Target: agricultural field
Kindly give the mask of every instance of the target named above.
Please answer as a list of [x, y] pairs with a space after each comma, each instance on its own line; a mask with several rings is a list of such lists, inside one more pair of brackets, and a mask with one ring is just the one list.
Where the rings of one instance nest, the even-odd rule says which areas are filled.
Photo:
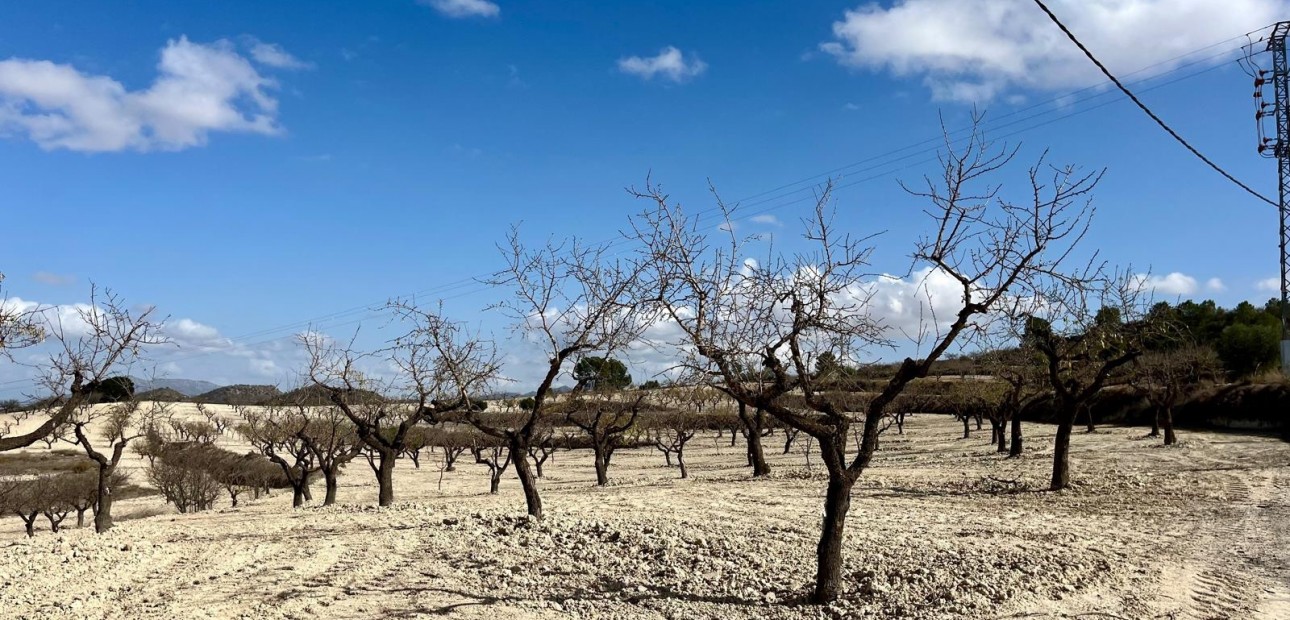
[[[14, 618], [569, 618], [1286, 618], [1290, 610], [1290, 444], [1262, 435], [1180, 431], [1180, 443], [1165, 448], [1139, 428], [1106, 426], [1072, 438], [1072, 486], [1060, 492], [1048, 492], [1054, 426], [1026, 423], [1027, 450], [1020, 459], [994, 453], [988, 427], [963, 440], [961, 424], [948, 415], [910, 415], [903, 436], [889, 428], [871, 468], [859, 477], [845, 534], [844, 594], [828, 606], [804, 605], [812, 583], [826, 473], [800, 440], [784, 455], [782, 430], [764, 438], [771, 475], [751, 478], [743, 441], [704, 431], [687, 447], [688, 480], [651, 447], [618, 450], [606, 486], [597, 487], [591, 450], [558, 451], [549, 459], [539, 482], [545, 501], [545, 519], [529, 520], [513, 469], [503, 475], [498, 494], [490, 494], [488, 470], [467, 455], [446, 473], [439, 453], [422, 453], [420, 468], [401, 458], [395, 470], [396, 503], [378, 509], [374, 477], [362, 458], [350, 462], [340, 478], [337, 505], [292, 508], [290, 488], [231, 507], [223, 496], [210, 511], [179, 515], [156, 494], [117, 501], [117, 526], [102, 535], [72, 527], [27, 537], [18, 518], [0, 519], [0, 611]], [[146, 460], [128, 454], [120, 466], [144, 486]], [[231, 451], [250, 449], [232, 432], [218, 442]], [[38, 443], [17, 453], [34, 459], [50, 451]]]

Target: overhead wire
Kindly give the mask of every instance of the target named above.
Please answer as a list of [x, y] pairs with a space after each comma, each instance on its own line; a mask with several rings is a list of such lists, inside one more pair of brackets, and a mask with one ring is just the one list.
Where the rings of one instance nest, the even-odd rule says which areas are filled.
[[1164, 121], [1113, 75], [1050, 9], [1044, 4], [1043, 0], [1033, 0], [1047, 15], [1102, 73], [1145, 113], [1179, 143], [1211, 168], [1251, 195], [1274, 207], [1280, 207], [1277, 203], [1266, 197], [1235, 177], [1210, 159], [1193, 146]]
[[[813, 199], [811, 195], [793, 198], [797, 194], [816, 191], [820, 179], [839, 177], [835, 190], [851, 187], [935, 161], [937, 156], [925, 157], [930, 153], [936, 153], [947, 144], [945, 136], [931, 138], [869, 157], [744, 197], [734, 202], [741, 221]], [[249, 347], [275, 342], [294, 335], [298, 330], [312, 327], [331, 329], [357, 324], [381, 315], [378, 309], [385, 301], [350, 308], [287, 324], [255, 331], [224, 339], [221, 344]], [[1049, 99], [1003, 114], [987, 118], [984, 124], [987, 132], [1012, 127], [1107, 96], [1110, 91], [1100, 90], [1104, 85], [1098, 84], [1063, 93]], [[1198, 64], [1208, 63], [1246, 47], [1227, 49], [1200, 58], [1195, 55], [1265, 29], [1267, 27], [1226, 39], [1144, 67], [1126, 75], [1136, 75], [1183, 58], [1193, 59], [1133, 83], [1137, 86], [1158, 80]], [[495, 276], [499, 272], [486, 272], [396, 296], [410, 298], [433, 295], [442, 302], [478, 293], [487, 288], [479, 286], [482, 280]], [[1009, 137], [1119, 102], [1124, 98], [1114, 98], [1021, 128], [1001, 136], [991, 135], [996, 139]], [[1216, 69], [1223, 65], [1213, 64], [1207, 68], [1144, 88], [1145, 92], [1186, 80]], [[174, 362], [187, 361], [220, 353], [223, 349], [170, 357], [157, 361]], [[723, 212], [714, 208], [698, 212], [696, 222], [723, 217]], [[1107, 74], [1120, 90], [1141, 107], [1140, 101], [1112, 75]], [[0, 387], [33, 382], [29, 378], [0, 382]], [[971, 126], [948, 132], [952, 136], [971, 132]], [[1092, 96], [1072, 101], [1070, 97], [1096, 90]], [[613, 247], [626, 242], [620, 239], [605, 242], [606, 247]], [[279, 332], [292, 332], [286, 335], [260, 339]], [[963, 141], [966, 137], [949, 139], [951, 145]], [[909, 162], [888, 170], [883, 169], [902, 162]], [[851, 175], [871, 173], [855, 179]], [[1043, 109], [1057, 104], [1058, 109]], [[800, 186], [787, 192], [781, 191]]]

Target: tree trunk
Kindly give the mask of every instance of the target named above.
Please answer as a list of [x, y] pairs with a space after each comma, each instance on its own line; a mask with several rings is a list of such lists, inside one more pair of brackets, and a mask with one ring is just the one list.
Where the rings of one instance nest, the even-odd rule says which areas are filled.
[[87, 508], [77, 508], [77, 528], [84, 528], [84, 519]]
[[1009, 458], [1020, 457], [1023, 452], [1023, 437], [1021, 420], [1018, 414], [1014, 413], [1011, 423], [1011, 438], [1009, 452]]
[[982, 430], [983, 420], [983, 415], [979, 412], [975, 415], [976, 425], [976, 430]]
[[305, 484], [301, 482], [299, 483], [293, 483], [293, 500], [292, 504], [293, 508], [298, 508], [302, 507], [305, 501]]
[[1073, 429], [1075, 415], [1064, 416], [1058, 427], [1054, 445], [1054, 456], [1052, 476], [1050, 490], [1056, 491], [1068, 488], [1070, 479], [1069, 466], [1069, 451], [1071, 434]]
[[1083, 407], [1086, 415], [1086, 433], [1092, 433], [1096, 431], [1095, 427], [1091, 409], [1091, 405]]
[[30, 538], [34, 536], [35, 523], [37, 519], [38, 515], [34, 513], [30, 517], [30, 518], [20, 515], [24, 522], [26, 535]]
[[668, 450], [662, 450], [665, 456], [666, 466], [670, 468], [673, 466], [671, 455], [671, 452]]
[[595, 468], [598, 486], [605, 486], [608, 482], [607, 470], [608, 464], [608, 459], [606, 447], [602, 446], [600, 442], [593, 442], [593, 449], [595, 461]]
[[783, 452], [784, 456], [790, 453], [792, 446], [798, 435], [799, 431], [795, 429], [787, 428], [785, 430], [785, 442]]
[[963, 429], [963, 435], [962, 439], [970, 439], [970, 416], [965, 415], [962, 417]]
[[748, 437], [748, 451], [753, 469], [753, 477], [761, 477], [768, 476], [771, 471], [764, 454], [761, 436], [760, 428], [759, 426], [750, 430]]
[[811, 602], [818, 604], [825, 604], [835, 601], [841, 593], [843, 560], [842, 554], [845, 520], [850, 507], [851, 493], [855, 480], [840, 464], [830, 463], [830, 468], [822, 530], [817, 549], [817, 571], [815, 588]]
[[308, 474], [306, 473], [303, 480], [301, 484], [301, 490], [303, 498], [306, 501], [312, 502], [313, 501]]
[[[515, 464], [516, 473], [520, 481], [525, 497], [528, 514], [537, 520], [541, 520], [543, 516], [542, 502], [538, 491], [536, 479], [528, 461], [522, 456], [527, 453], [527, 447], [520, 441], [512, 440], [510, 444], [510, 453]], [[522, 455], [518, 460], [513, 457], [517, 454]]]
[[334, 467], [323, 468], [323, 472], [325, 483], [325, 497], [323, 505], [328, 506], [335, 505], [338, 485], [338, 477]]
[[378, 481], [379, 485], [378, 506], [385, 507], [391, 506], [394, 500], [393, 479], [393, 475], [397, 453], [389, 450], [386, 450], [379, 453]]
[[98, 509], [95, 515], [95, 527], [96, 533], [104, 533], [113, 527], [113, 521], [111, 513], [112, 497], [112, 491], [110, 487], [110, 480], [115, 467], [100, 465], [97, 494]]
[[1164, 445], [1174, 445], [1177, 441], [1172, 420], [1172, 407], [1167, 406], [1163, 408], [1161, 417], [1164, 429]]
[[902, 412], [896, 414], [896, 422], [898, 429], [898, 434], [903, 435], [904, 433], [904, 429], [905, 419], [906, 413]]
[[677, 463], [680, 469], [680, 477], [684, 479], [688, 478], [688, 468], [685, 462], [683, 453], [684, 447], [683, 445], [677, 449]]
[[490, 468], [490, 494], [498, 494], [500, 481], [502, 473], [501, 468]]
[[1163, 407], [1156, 407], [1154, 413], [1152, 420], [1152, 429], [1148, 436], [1151, 437], [1156, 437], [1160, 436], [1160, 432], [1162, 411]]

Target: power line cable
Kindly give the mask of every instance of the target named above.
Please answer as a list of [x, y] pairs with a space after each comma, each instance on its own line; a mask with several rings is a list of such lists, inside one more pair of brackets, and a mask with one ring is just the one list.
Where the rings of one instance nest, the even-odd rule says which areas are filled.
[[[801, 184], [849, 170], [858, 173], [869, 172], [940, 150], [946, 144], [943, 136], [925, 140], [854, 162], [746, 197], [734, 203], [741, 207], [739, 221], [804, 202], [812, 197], [807, 196], [776, 202], [817, 187], [814, 183], [774, 196], [766, 195]], [[380, 304], [367, 304], [280, 326], [251, 332], [227, 339], [231, 343], [239, 343], [247, 347], [279, 341], [287, 335], [251, 342], [245, 341], [279, 332], [313, 326], [335, 328], [359, 323], [381, 315], [374, 309]], [[987, 120], [987, 129], [991, 131], [1023, 124], [1061, 110], [1043, 110], [1006, 123], [1000, 121], [1056, 103], [1067, 109], [1108, 95], [1104, 90], [1069, 104], [1070, 96], [1101, 88], [1099, 84], [1064, 93], [1044, 101]], [[460, 291], [441, 300], [449, 300], [477, 293], [485, 289], [477, 286], [481, 279], [493, 276], [495, 271], [456, 280], [404, 295], [414, 297], [452, 291]], [[936, 157], [932, 156], [895, 168], [836, 184], [835, 189], [851, 187], [927, 163], [936, 162]], [[1112, 99], [1025, 127], [997, 137], [1006, 138], [1116, 103], [1120, 99]], [[1135, 86], [1159, 79], [1195, 65], [1205, 63], [1245, 48], [1243, 46], [1192, 60], [1162, 73], [1134, 82]], [[1261, 31], [1266, 27], [1158, 62], [1128, 74], [1135, 75]], [[1142, 93], [1195, 77], [1216, 69], [1222, 65], [1214, 65], [1205, 69], [1144, 88]], [[221, 351], [208, 351], [160, 360], [170, 362], [186, 361], [212, 355]], [[702, 222], [722, 215], [718, 209], [709, 209], [696, 215], [696, 220]], [[31, 383], [31, 379], [0, 381], [0, 386]], [[1118, 87], [1141, 107], [1141, 103], [1112, 76]], [[329, 321], [358, 315], [356, 319], [335, 323]], [[625, 243], [622, 239], [605, 243], [610, 247]], [[952, 131], [950, 135], [966, 133], [971, 127]], [[750, 212], [746, 207], [770, 205]], [[893, 156], [912, 149], [919, 149], [899, 157]], [[951, 144], [961, 142], [965, 137], [951, 140]], [[917, 148], [931, 144], [937, 145], [929, 148]], [[852, 170], [867, 163], [872, 165]]]
[[1112, 82], [1144, 112], [1179, 143], [1214, 170], [1250, 194], [1258, 198], [1271, 206], [1278, 207], [1278, 203], [1272, 201], [1241, 181], [1209, 159], [1184, 139], [1149, 108], [1131, 91], [1126, 87], [1094, 56], [1041, 0], [1033, 0], [1063, 32], [1097, 67]]

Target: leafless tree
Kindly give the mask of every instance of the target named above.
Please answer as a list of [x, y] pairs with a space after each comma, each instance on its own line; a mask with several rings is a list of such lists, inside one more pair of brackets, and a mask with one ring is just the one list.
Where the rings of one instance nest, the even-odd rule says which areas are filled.
[[1127, 379], [1129, 366], [1145, 352], [1145, 343], [1159, 334], [1158, 327], [1146, 313], [1146, 292], [1142, 277], [1128, 272], [1108, 273], [1103, 265], [1091, 265], [1074, 273], [1052, 274], [1034, 284], [1028, 295], [1019, 297], [1005, 309], [1022, 339], [1042, 355], [1047, 388], [1052, 391], [1058, 427], [1054, 443], [1054, 459], [1050, 488], [1055, 491], [1067, 488], [1070, 482], [1069, 450], [1071, 433], [1077, 417], [1083, 411], [1091, 417], [1089, 406], [1093, 398], [1112, 380]]
[[[354, 425], [356, 434], [375, 462], [379, 487], [378, 504], [389, 507], [394, 501], [393, 472], [397, 458], [407, 449], [410, 433], [419, 424], [437, 424], [447, 420], [454, 414], [466, 411], [495, 378], [497, 365], [495, 352], [489, 343], [465, 335], [461, 326], [442, 318], [441, 309], [427, 310], [410, 301], [395, 300], [388, 305], [389, 312], [408, 329], [380, 351], [364, 353], [355, 350], [352, 343], [343, 347], [313, 333], [300, 338], [310, 357], [308, 376], [315, 385], [325, 390], [332, 402]], [[362, 364], [369, 361], [379, 361], [399, 370], [396, 378], [382, 383], [361, 369]], [[396, 393], [407, 397], [397, 400], [385, 397], [382, 393]]]
[[[96, 500], [95, 525], [96, 532], [102, 533], [112, 528], [113, 479], [122, 456], [130, 442], [144, 436], [149, 428], [153, 428], [168, 421], [172, 414], [171, 403], [150, 402], [144, 403], [132, 400], [110, 405], [81, 405], [68, 419], [77, 443], [97, 466], [98, 474], [98, 484]], [[97, 430], [97, 439], [91, 438]]]
[[528, 455], [533, 461], [534, 471], [537, 478], [542, 478], [544, 474], [544, 465], [553, 455], [557, 449], [554, 442], [554, 429], [547, 423], [542, 423], [535, 430], [533, 440], [529, 447]]
[[1010, 459], [1018, 457], [1023, 453], [1024, 439], [1020, 413], [1047, 394], [1047, 384], [1043, 358], [1030, 342], [1023, 338], [1009, 338], [1007, 344], [986, 347], [987, 351], [980, 357], [981, 364], [994, 380], [1002, 384], [1002, 391], [998, 398], [998, 405], [991, 417], [998, 426], [1000, 435], [1004, 432], [1005, 426], [1010, 426], [1006, 449], [1002, 435], [996, 437], [999, 452], [1007, 451]]
[[1146, 396], [1153, 406], [1153, 429], [1150, 436], [1159, 436], [1159, 427], [1164, 429], [1164, 445], [1174, 445], [1177, 439], [1173, 424], [1173, 409], [1189, 389], [1205, 381], [1213, 381], [1220, 375], [1221, 364], [1212, 348], [1185, 343], [1143, 355], [1138, 361], [1134, 373], [1136, 381], [1142, 384]]
[[359, 440], [354, 424], [339, 408], [330, 406], [316, 407], [297, 405], [298, 414], [307, 420], [299, 437], [312, 456], [312, 461], [323, 475], [325, 487], [324, 507], [335, 504], [338, 487], [338, 477], [341, 469], [358, 455], [364, 443]]
[[624, 434], [634, 427], [639, 416], [644, 395], [639, 395], [632, 401], [606, 393], [598, 393], [587, 396], [581, 396], [563, 405], [566, 409], [565, 418], [569, 424], [582, 430], [589, 437], [594, 457], [594, 463], [598, 487], [608, 484], [608, 469], [613, 455], [619, 446]]
[[685, 459], [685, 449], [688, 443], [697, 433], [702, 425], [699, 414], [687, 411], [665, 411], [651, 414], [646, 421], [652, 432], [652, 440], [656, 449], [663, 453], [669, 468], [673, 465], [672, 459], [673, 454], [682, 479], [689, 478], [689, 471]]
[[[533, 406], [506, 425], [494, 424], [479, 412], [471, 411], [468, 420], [481, 432], [504, 441], [514, 458], [515, 471], [523, 489], [528, 514], [538, 520], [544, 515], [535, 472], [525, 456], [538, 441], [545, 424], [550, 421], [551, 391], [557, 378], [582, 356], [594, 354], [607, 358], [635, 339], [648, 325], [634, 299], [640, 267], [609, 257], [607, 245], [587, 245], [575, 239], [561, 244], [551, 243], [535, 248], [526, 247], [513, 228], [501, 250], [507, 267], [487, 283], [510, 290], [511, 295], [496, 306], [515, 322], [515, 331], [538, 349], [546, 368], [532, 397]], [[462, 365], [470, 369], [481, 365], [473, 362]], [[455, 340], [440, 338], [441, 343]], [[460, 356], [444, 355], [452, 360]]]
[[35, 524], [46, 504], [43, 487], [46, 483], [46, 477], [39, 477], [35, 479], [19, 479], [0, 480], [0, 513], [16, 516], [23, 521], [27, 537], [35, 536]]
[[[77, 515], [77, 529], [85, 526], [85, 513], [96, 507], [97, 493], [97, 476], [92, 472], [76, 472], [61, 475], [60, 486], [66, 500]], [[111, 481], [110, 488], [123, 488], [126, 482], [126, 477], [121, 471], [113, 475], [118, 479]]]
[[279, 467], [293, 491], [293, 507], [301, 507], [311, 494], [309, 490], [310, 478], [317, 473], [319, 468], [312, 452], [303, 437], [310, 421], [299, 414], [293, 406], [270, 405], [262, 407], [235, 406], [243, 422], [238, 428], [238, 432], [261, 454]]
[[232, 421], [227, 417], [219, 415], [218, 412], [203, 403], [198, 402], [193, 404], [198, 412], [214, 430], [215, 435], [222, 435], [232, 428]]
[[[815, 250], [790, 257], [770, 255], [755, 263], [747, 262], [749, 248], [733, 231], [734, 210], [717, 199], [726, 217], [727, 241], [713, 244], [704, 228], [653, 185], [636, 194], [652, 203], [628, 235], [640, 244], [641, 264], [650, 268], [650, 296], [685, 337], [677, 344], [692, 372], [712, 378], [712, 385], [746, 406], [762, 409], [779, 421], [817, 439], [829, 475], [812, 600], [821, 604], [835, 600], [841, 591], [843, 530], [855, 481], [871, 464], [888, 407], [913, 379], [920, 378], [960, 337], [974, 333], [1009, 291], [1057, 267], [1084, 233], [1090, 210], [1081, 199], [1092, 189], [1100, 175], [1083, 175], [1070, 168], [1053, 169], [1051, 180], [1041, 180], [1042, 166], [1031, 169], [1032, 199], [1021, 205], [1000, 199], [997, 186], [975, 187], [1008, 163], [1015, 151], [996, 150], [975, 131], [960, 150], [949, 149], [941, 159], [943, 176], [912, 193], [927, 200], [933, 232], [915, 245], [914, 262], [952, 279], [962, 292], [955, 312], [933, 319], [920, 334], [922, 358], [906, 358], [867, 405], [855, 451], [849, 454], [852, 418], [814, 384], [812, 366], [815, 357], [826, 351], [845, 361], [861, 348], [888, 343], [885, 329], [868, 311], [868, 239], [837, 234], [831, 221], [830, 186], [825, 187], [807, 224], [805, 237]], [[763, 368], [772, 380], [751, 386], [742, 368]], [[786, 406], [784, 396], [800, 390], [804, 408]]]
[[476, 463], [486, 465], [490, 473], [490, 494], [498, 494], [501, 477], [507, 468], [513, 460], [513, 454], [500, 439], [492, 437], [480, 437], [470, 449]]
[[65, 474], [44, 477], [41, 484], [44, 500], [41, 512], [49, 524], [51, 532], [55, 533], [59, 532], [63, 522], [70, 514], [76, 510], [74, 503], [76, 489], [72, 485], [72, 476]]
[[4, 274], [0, 272], [0, 355], [10, 360], [12, 351], [36, 345], [45, 339], [44, 323], [38, 309], [23, 308], [9, 302], [7, 295], [3, 289]]
[[405, 447], [401, 455], [408, 457], [412, 461], [415, 468], [420, 469], [420, 460], [422, 451], [428, 449], [433, 450], [428, 429], [424, 426], [417, 426], [409, 431]]
[[198, 512], [211, 509], [220, 494], [221, 485], [213, 472], [218, 463], [214, 462], [212, 451], [201, 449], [207, 447], [200, 444], [189, 444], [181, 446], [173, 446], [148, 468], [147, 479], [180, 513]]
[[41, 374], [38, 383], [46, 393], [38, 405], [26, 411], [23, 415], [44, 417], [43, 421], [37, 428], [22, 434], [9, 434], [10, 428], [0, 423], [0, 452], [26, 447], [47, 436], [68, 423], [70, 417], [92, 398], [95, 385], [128, 367], [137, 360], [145, 347], [168, 342], [160, 332], [161, 324], [155, 322], [151, 308], [138, 312], [132, 311], [118, 295], [106, 290], [99, 294], [97, 287], [91, 287], [89, 303], [67, 314], [52, 308], [38, 308], [15, 317], [9, 314], [0, 320], [0, 336], [5, 340], [0, 356], [14, 347], [31, 345], [37, 340], [53, 341], [52, 351], [46, 359], [35, 366]]

